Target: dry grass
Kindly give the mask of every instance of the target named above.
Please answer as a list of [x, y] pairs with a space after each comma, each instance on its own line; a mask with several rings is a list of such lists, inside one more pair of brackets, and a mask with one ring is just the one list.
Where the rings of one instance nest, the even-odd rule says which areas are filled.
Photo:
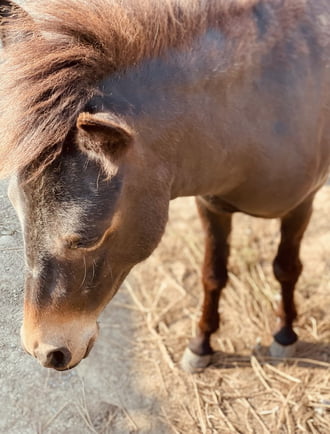
[[198, 320], [202, 295], [200, 283], [200, 268], [203, 252], [203, 237], [192, 199], [182, 199], [174, 203], [171, 210], [171, 218], [162, 244], [148, 261], [136, 268], [125, 286], [132, 300], [126, 307], [137, 312], [139, 333], [134, 345], [135, 353], [146, 362], [145, 373], [152, 384], [143, 386], [149, 388], [150, 395], [157, 397], [158, 406], [155, 410], [162, 421], [167, 424], [170, 433], [330, 433], [330, 326], [329, 322], [330, 302], [330, 221], [330, 187], [326, 187], [319, 193], [315, 206], [314, 218], [305, 237], [302, 253], [305, 269], [295, 293], [300, 317], [295, 327], [300, 339], [296, 358], [285, 361], [271, 359], [266, 353], [276, 326], [275, 310], [278, 286], [272, 275], [271, 264], [278, 242], [278, 222], [254, 219], [241, 215], [235, 215], [230, 266], [230, 280], [221, 300], [221, 331], [214, 336], [214, 347], [218, 350], [212, 367], [197, 375], [188, 375], [180, 370], [178, 362]]

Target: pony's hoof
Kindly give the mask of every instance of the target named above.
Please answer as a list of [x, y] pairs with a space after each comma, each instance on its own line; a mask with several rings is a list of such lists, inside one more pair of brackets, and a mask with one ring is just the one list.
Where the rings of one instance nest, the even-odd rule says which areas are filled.
[[289, 358], [294, 356], [296, 351], [297, 342], [294, 343], [290, 345], [283, 345], [279, 344], [275, 339], [270, 347], [270, 353], [271, 357], [282, 358]]
[[181, 360], [180, 365], [183, 370], [188, 373], [194, 373], [199, 372], [206, 368], [211, 362], [212, 356], [212, 354], [203, 355], [201, 356], [194, 353], [187, 347], [183, 355]]

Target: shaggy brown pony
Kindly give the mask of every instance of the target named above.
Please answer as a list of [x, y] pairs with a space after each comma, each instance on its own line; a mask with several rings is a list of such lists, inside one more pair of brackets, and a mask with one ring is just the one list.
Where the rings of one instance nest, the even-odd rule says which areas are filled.
[[282, 301], [279, 308], [279, 329], [274, 336], [272, 355], [292, 355], [298, 337], [293, 328], [295, 318], [294, 289], [302, 270], [299, 252], [301, 241], [311, 215], [314, 196], [327, 179], [330, 165], [330, 68], [330, 0], [61, 0], [28, 2], [24, 11], [9, 0], [0, 0], [2, 21], [0, 34], [4, 46], [0, 61], [1, 86], [0, 103], [1, 140], [0, 147], [0, 175], [14, 174], [10, 181], [9, 195], [20, 219], [25, 242], [26, 274], [22, 341], [24, 348], [44, 366], [62, 370], [74, 367], [89, 353], [97, 336], [97, 318], [134, 265], [147, 258], [159, 243], [165, 228], [170, 200], [180, 196], [197, 196], [198, 208], [206, 235], [203, 271], [204, 300], [196, 337], [191, 341], [183, 359], [183, 365], [190, 371], [210, 364], [213, 351], [210, 340], [219, 325], [218, 301], [228, 278], [227, 265], [232, 214], [238, 211], [254, 216], [281, 219], [281, 240], [273, 265], [275, 276], [281, 285]]

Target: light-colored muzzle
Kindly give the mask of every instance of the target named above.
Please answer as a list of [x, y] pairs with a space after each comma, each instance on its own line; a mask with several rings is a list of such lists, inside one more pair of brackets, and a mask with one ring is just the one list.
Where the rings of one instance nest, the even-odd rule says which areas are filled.
[[88, 355], [98, 335], [98, 325], [94, 316], [92, 317], [85, 315], [68, 315], [44, 313], [40, 316], [32, 315], [29, 309], [25, 309], [24, 321], [21, 330], [21, 337], [22, 345], [26, 352], [32, 355], [39, 361], [42, 366], [59, 370], [66, 370], [74, 367], [84, 358]]

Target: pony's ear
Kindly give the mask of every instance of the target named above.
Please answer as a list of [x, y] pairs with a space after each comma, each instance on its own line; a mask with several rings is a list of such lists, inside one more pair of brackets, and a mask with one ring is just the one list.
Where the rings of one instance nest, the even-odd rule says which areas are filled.
[[31, 26], [31, 30], [33, 26], [33, 20], [25, 10], [20, 6], [13, 1], [9, 0], [0, 0], [0, 39], [3, 46], [10, 45], [11, 42], [31, 36], [32, 32], [25, 29], [23, 30], [18, 29], [14, 31], [13, 23], [14, 25], [15, 20], [22, 19], [27, 20]]
[[92, 114], [87, 112], [83, 112], [78, 116], [77, 123], [77, 144], [82, 151], [88, 154], [93, 158], [101, 158], [105, 157], [113, 161], [117, 160], [126, 152], [133, 142], [133, 133], [127, 124], [123, 120], [118, 117], [108, 113], [98, 113]]

